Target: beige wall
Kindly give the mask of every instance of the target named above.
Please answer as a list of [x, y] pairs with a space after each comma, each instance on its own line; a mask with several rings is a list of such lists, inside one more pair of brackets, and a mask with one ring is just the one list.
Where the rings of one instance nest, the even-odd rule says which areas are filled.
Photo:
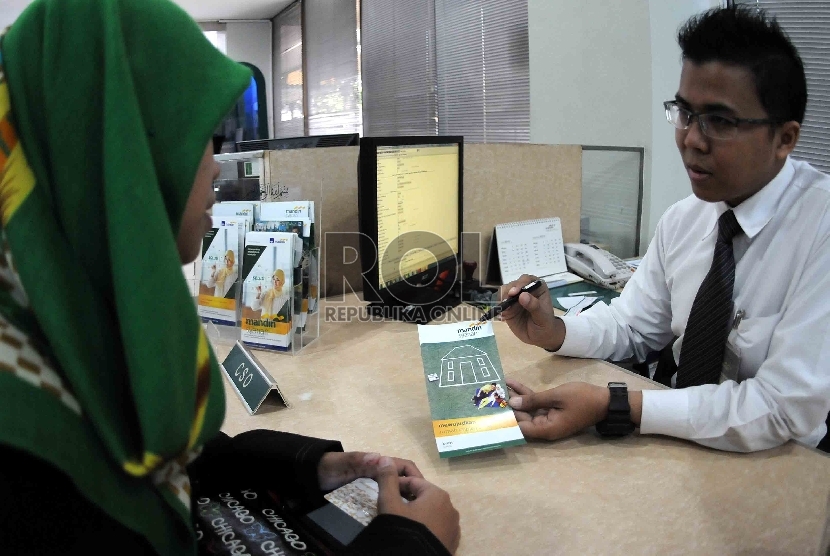
[[531, 115], [531, 143], [645, 147], [644, 174], [644, 216], [647, 212], [650, 189], [652, 124], [651, 62], [652, 48], [649, 33], [649, 0], [528, 0]]
[[643, 206], [641, 222], [641, 254], [645, 251], [661, 215], [669, 206], [690, 194], [690, 185], [675, 147], [671, 128], [666, 124], [661, 102], [674, 96], [679, 79], [681, 62], [676, 39], [676, 31], [692, 14], [726, 3], [720, 0], [528, 0], [531, 115], [531, 139], [533, 143], [645, 147]]
[[666, 122], [662, 101], [674, 98], [679, 82], [681, 67], [681, 52], [676, 40], [677, 30], [690, 16], [721, 4], [721, 0], [650, 0], [650, 10], [652, 54], [652, 101], [650, 111], [652, 122], [652, 154], [650, 195], [644, 197], [644, 214], [641, 246], [645, 245], [653, 235], [660, 217], [673, 204], [691, 194], [690, 182], [675, 143], [674, 129]]
[[[464, 259], [478, 262], [478, 275], [482, 275], [493, 229], [496, 224], [543, 217], [561, 217], [564, 241], [578, 241], [581, 188], [581, 147], [569, 145], [489, 144], [466, 144], [464, 152]], [[335, 295], [351, 289], [358, 291], [362, 289], [357, 236], [358, 228], [357, 167], [359, 147], [284, 150], [267, 152], [273, 186], [278, 183], [285, 192], [284, 200], [312, 199], [318, 204], [319, 220], [317, 232], [322, 244], [321, 271], [322, 296]], [[471, 232], [480, 234], [479, 250]]]

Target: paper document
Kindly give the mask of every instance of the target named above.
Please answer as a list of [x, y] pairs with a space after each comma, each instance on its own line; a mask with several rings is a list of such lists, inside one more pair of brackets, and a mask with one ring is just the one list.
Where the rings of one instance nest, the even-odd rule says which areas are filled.
[[557, 303], [566, 309], [565, 316], [570, 316], [577, 315], [597, 303], [601, 301], [599, 297], [589, 296], [573, 296], [569, 297], [561, 297], [557, 298]]
[[575, 274], [568, 272], [559, 273], [545, 276], [542, 277], [545, 281], [548, 288], [558, 287], [564, 285], [580, 282], [585, 280], [583, 278]]
[[422, 325], [418, 327], [425, 378], [436, 444], [441, 458], [463, 455], [521, 444], [525, 441], [512, 410], [507, 403], [509, 397], [491, 323], [462, 322], [443, 325]]

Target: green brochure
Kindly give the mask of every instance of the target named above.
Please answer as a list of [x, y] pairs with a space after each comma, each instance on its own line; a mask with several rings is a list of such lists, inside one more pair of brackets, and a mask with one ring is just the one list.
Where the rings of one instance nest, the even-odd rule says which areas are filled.
[[440, 457], [446, 458], [523, 444], [525, 441], [512, 410], [507, 403], [509, 397], [491, 323], [463, 322], [443, 325], [422, 325], [418, 327], [422, 358], [435, 438]]

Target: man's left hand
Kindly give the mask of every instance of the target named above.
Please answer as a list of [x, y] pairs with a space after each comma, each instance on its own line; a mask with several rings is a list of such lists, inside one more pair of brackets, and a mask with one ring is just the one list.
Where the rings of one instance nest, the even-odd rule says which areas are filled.
[[526, 438], [553, 440], [564, 438], [574, 434], [603, 420], [607, 414], [609, 402], [609, 392], [607, 388], [580, 382], [567, 383], [557, 387], [537, 393], [519, 382], [508, 379], [506, 384], [516, 393], [507, 401], [513, 409], [521, 431]]
[[[375, 476], [381, 455], [377, 453], [351, 452], [328, 452], [322, 458], [318, 466], [318, 478], [321, 491], [328, 491], [333, 490], [360, 478], [371, 478]], [[412, 461], [395, 458], [391, 458], [395, 465], [399, 476], [423, 478], [421, 472]]]

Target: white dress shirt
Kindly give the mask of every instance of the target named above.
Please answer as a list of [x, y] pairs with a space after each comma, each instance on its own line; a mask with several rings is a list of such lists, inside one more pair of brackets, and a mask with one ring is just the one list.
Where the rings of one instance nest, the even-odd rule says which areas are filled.
[[[733, 240], [736, 263], [732, 328], [726, 350], [731, 353], [732, 378], [719, 383], [676, 390], [644, 391], [640, 433], [672, 435], [722, 450], [751, 451], [775, 447], [793, 438], [814, 447], [826, 434], [825, 420], [830, 409], [830, 178], [803, 162], [788, 159], [779, 174], [759, 192], [733, 209], [744, 232]], [[675, 335], [679, 338], [673, 350], [677, 362], [693, 300], [711, 265], [717, 233], [717, 217], [730, 208], [724, 203], [706, 203], [692, 195], [666, 210], [643, 260], [619, 298], [609, 305], [599, 304], [576, 317], [565, 317], [566, 336], [559, 355], [621, 360], [634, 355], [643, 360], [648, 352], [662, 349]], [[739, 310], [744, 317], [734, 319]]]

